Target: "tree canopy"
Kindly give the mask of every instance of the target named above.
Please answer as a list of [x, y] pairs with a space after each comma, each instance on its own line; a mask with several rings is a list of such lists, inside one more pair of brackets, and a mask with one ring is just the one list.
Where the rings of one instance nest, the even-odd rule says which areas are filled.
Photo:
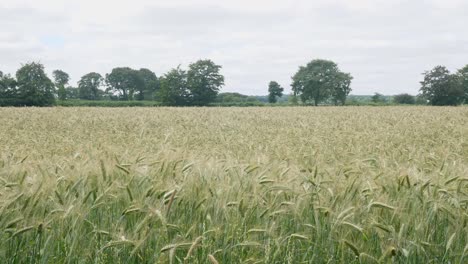
[[393, 100], [396, 104], [415, 104], [416, 102], [416, 97], [409, 94], [405, 93], [402, 94], [394, 95]]
[[[59, 69], [52, 71], [53, 82], [47, 75], [42, 64], [35, 62], [24, 64], [13, 76], [0, 71], [0, 106], [42, 106], [53, 105], [57, 97], [60, 105], [85, 105], [87, 102], [75, 102], [76, 100], [155, 101], [153, 105], [185, 106], [230, 105], [254, 105], [268, 102], [275, 103], [279, 101], [293, 105], [301, 103], [317, 105], [324, 104], [345, 105], [351, 91], [352, 75], [341, 71], [336, 63], [330, 60], [316, 59], [299, 68], [292, 78], [292, 93], [283, 98], [284, 89], [275, 80], [268, 83], [268, 96], [249, 96], [236, 93], [219, 93], [224, 84], [225, 78], [221, 73], [222, 67], [207, 58], [190, 64], [184, 69], [180, 65], [159, 77], [151, 70], [147, 68], [133, 69], [129, 67], [114, 67], [109, 74], [102, 75], [96, 72], [91, 72], [82, 76], [75, 87], [69, 85], [71, 79], [68, 73]], [[452, 74], [445, 66], [438, 66], [424, 73], [424, 79], [421, 83], [420, 94], [416, 96], [401, 94], [390, 97], [377, 93], [372, 96], [350, 97], [350, 104], [389, 103], [406, 104], [456, 105], [468, 102], [468, 64]], [[146, 105], [146, 102], [128, 102], [129, 105]], [[92, 105], [100, 105], [96, 102], [88, 102]], [[65, 99], [74, 99], [65, 103]]]
[[22, 105], [31, 106], [44, 106], [53, 105], [55, 100], [54, 95], [55, 91], [53, 82], [48, 78], [44, 70], [44, 66], [39, 63], [34, 62], [23, 65], [16, 73], [17, 95], [20, 100]]
[[159, 92], [159, 97], [161, 101], [164, 105], [175, 106], [179, 105], [184, 106], [189, 105], [190, 100], [189, 96], [190, 92], [187, 85], [187, 72], [183, 70], [179, 67], [173, 69], [164, 75], [161, 79], [161, 88]]
[[138, 82], [136, 100], [154, 100], [155, 98], [155, 94], [159, 88], [160, 86], [159, 80], [156, 75], [155, 73], [150, 70], [145, 68], [142, 68], [137, 72]]
[[310, 62], [305, 66], [301, 66], [296, 74], [292, 78], [293, 82], [291, 86], [295, 97], [299, 95], [302, 101], [306, 103], [312, 100], [315, 106], [324, 101], [331, 99], [336, 103], [341, 102], [343, 105], [347, 96], [351, 90], [350, 86], [352, 77], [349, 73], [344, 73], [340, 71], [337, 64], [328, 60], [317, 59]]
[[437, 66], [431, 70], [424, 73], [424, 79], [421, 83], [421, 87], [420, 89], [422, 96], [428, 100], [431, 105], [458, 105], [463, 103], [465, 95], [460, 77], [456, 75], [451, 74], [447, 68], [443, 66]]
[[379, 93], [376, 92], [371, 98], [371, 101], [374, 103], [382, 103], [386, 102], [385, 96], [383, 94]]
[[269, 91], [268, 99], [269, 103], [276, 103], [277, 101], [277, 97], [282, 97], [283, 95], [284, 88], [279, 85], [276, 81], [271, 81], [269, 84], [268, 93]]
[[190, 63], [187, 73], [187, 87], [190, 93], [190, 104], [198, 106], [206, 105], [210, 103], [215, 101], [216, 97], [219, 92], [220, 88], [224, 85], [224, 76], [220, 74], [221, 66], [216, 64], [210, 60], [200, 60], [196, 62], [191, 64]]
[[8, 74], [3, 74], [0, 70], [0, 98], [11, 98], [16, 97], [16, 80]]
[[113, 69], [110, 74], [106, 74], [105, 80], [108, 87], [106, 91], [110, 91], [115, 93], [123, 100], [134, 100], [134, 95], [136, 91], [138, 86], [141, 85], [140, 80], [136, 71], [128, 67], [119, 67]]
[[107, 91], [117, 95], [121, 100], [152, 100], [159, 86], [159, 81], [154, 72], [145, 68], [139, 70], [135, 70], [129, 67], [119, 67], [113, 69], [110, 74], [106, 74], [105, 81], [107, 85]]
[[96, 100], [100, 99], [102, 91], [100, 89], [104, 80], [103, 79], [103, 78], [100, 74], [95, 72], [91, 72], [81, 77], [81, 78], [78, 83], [78, 88], [79, 98], [81, 99], [92, 100]]
[[67, 96], [66, 90], [65, 87], [69, 82], [70, 78], [69, 74], [61, 70], [55, 70], [53, 73], [54, 81], [56, 89], [57, 87], [58, 96], [60, 100], [65, 100]]
[[221, 66], [217, 65], [210, 60], [200, 60], [189, 65], [189, 69], [186, 71], [179, 66], [173, 69], [163, 76], [161, 79], [160, 91], [158, 93], [158, 99], [165, 105], [181, 105], [185, 106], [189, 105], [198, 106], [204, 106], [215, 101], [220, 89], [224, 84], [224, 77], [220, 73]]
[[468, 65], [466, 65], [466, 66], [459, 70], [458, 70], [457, 74], [460, 79], [461, 85], [463, 89], [464, 93], [464, 97], [465, 103], [468, 103]]

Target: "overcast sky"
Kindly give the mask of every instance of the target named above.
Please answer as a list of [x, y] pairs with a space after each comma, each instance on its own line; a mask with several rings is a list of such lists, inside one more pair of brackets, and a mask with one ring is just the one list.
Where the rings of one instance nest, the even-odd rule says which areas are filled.
[[223, 66], [222, 72], [226, 79], [226, 85], [222, 91], [257, 95], [266, 94], [269, 81], [276, 80], [289, 91], [292, 76], [300, 66], [315, 58], [329, 59], [337, 62], [342, 71], [350, 72], [354, 77], [352, 94], [372, 94], [376, 92], [391, 94], [406, 92], [417, 94], [422, 72], [438, 65], [444, 65], [455, 71], [468, 63], [468, 1], [462, 0], [280, 0], [110, 0], [0, 0], [0, 70], [12, 74], [25, 62], [38, 61], [44, 64], [49, 74], [55, 69], [61, 69], [69, 73], [74, 84], [84, 74], [95, 70], [103, 75], [114, 67], [125, 66], [151, 69], [159, 76], [180, 64], [184, 67], [200, 58], [208, 58]]

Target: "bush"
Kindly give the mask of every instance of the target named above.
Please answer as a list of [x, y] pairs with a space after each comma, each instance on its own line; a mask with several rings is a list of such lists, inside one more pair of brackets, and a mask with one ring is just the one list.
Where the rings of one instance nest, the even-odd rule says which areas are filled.
[[399, 104], [415, 104], [416, 100], [415, 97], [409, 94], [405, 93], [401, 94], [395, 95], [393, 99], [394, 103]]

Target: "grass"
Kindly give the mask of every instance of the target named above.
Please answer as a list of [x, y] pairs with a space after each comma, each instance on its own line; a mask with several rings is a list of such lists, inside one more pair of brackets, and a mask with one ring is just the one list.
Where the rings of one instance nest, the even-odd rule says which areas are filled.
[[0, 258], [6, 263], [466, 263], [468, 259], [468, 108], [403, 107], [245, 108], [57, 108], [0, 108]]

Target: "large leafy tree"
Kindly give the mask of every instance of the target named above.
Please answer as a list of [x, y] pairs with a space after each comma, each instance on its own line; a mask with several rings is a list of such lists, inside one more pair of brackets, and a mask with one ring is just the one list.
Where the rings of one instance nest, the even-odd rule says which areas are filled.
[[467, 105], [468, 103], [468, 65], [465, 66], [465, 67], [457, 71], [459, 72], [457, 73], [460, 79], [461, 84], [464, 91], [464, 100]]
[[139, 79], [138, 82], [136, 98], [138, 100], [153, 100], [155, 96], [155, 94], [159, 88], [159, 80], [156, 75], [155, 73], [148, 69], [143, 68], [139, 70], [137, 74]]
[[221, 66], [216, 64], [210, 60], [200, 60], [196, 62], [189, 65], [189, 69], [187, 72], [187, 82], [188, 88], [190, 92], [191, 102], [194, 105], [206, 105], [210, 103], [215, 101], [216, 97], [219, 92], [220, 88], [224, 85], [224, 76], [220, 74]]
[[346, 97], [350, 90], [350, 86], [351, 76], [348, 74], [341, 73], [336, 63], [328, 60], [317, 59], [310, 62], [305, 66], [301, 66], [296, 74], [292, 77], [293, 83], [291, 84], [294, 96], [300, 95], [302, 101], [305, 102], [312, 101], [316, 105], [328, 99], [333, 96], [336, 101], [344, 101], [343, 96]]
[[55, 100], [54, 95], [55, 91], [53, 82], [49, 79], [44, 70], [44, 66], [39, 63], [34, 62], [23, 65], [16, 73], [17, 84], [18, 90], [18, 97], [21, 101], [23, 105], [30, 106], [48, 106], [54, 104]]
[[190, 92], [187, 86], [187, 72], [183, 70], [179, 67], [173, 69], [164, 75], [161, 79], [161, 87], [159, 91], [159, 98], [164, 105], [177, 106], [189, 105], [189, 100]]
[[284, 88], [279, 85], [276, 81], [271, 81], [269, 84], [268, 93], [269, 91], [268, 99], [269, 103], [276, 103], [277, 101], [277, 97], [282, 97], [283, 95]]
[[107, 91], [111, 91], [119, 94], [119, 97], [123, 100], [134, 100], [134, 94], [138, 92], [138, 87], [142, 87], [142, 82], [140, 77], [137, 71], [128, 67], [119, 67], [113, 69], [110, 74], [106, 74], [106, 83], [108, 87]]
[[70, 78], [69, 74], [61, 70], [55, 70], [54, 72], [53, 70], [53, 75], [55, 87], [57, 88], [58, 98], [61, 100], [65, 100], [67, 95], [65, 87], [69, 82]]
[[424, 73], [424, 79], [421, 83], [420, 91], [423, 97], [427, 99], [431, 105], [458, 105], [462, 103], [465, 95], [463, 89], [459, 76], [451, 74], [447, 68], [443, 66], [437, 66], [431, 70]]
[[[100, 74], [95, 72], [91, 72], [81, 77], [80, 81], [78, 83], [78, 89], [79, 97], [80, 99], [91, 100], [99, 100], [102, 92], [99, 88], [100, 88], [103, 82], [103, 78]], [[69, 88], [69, 92], [71, 91]]]

